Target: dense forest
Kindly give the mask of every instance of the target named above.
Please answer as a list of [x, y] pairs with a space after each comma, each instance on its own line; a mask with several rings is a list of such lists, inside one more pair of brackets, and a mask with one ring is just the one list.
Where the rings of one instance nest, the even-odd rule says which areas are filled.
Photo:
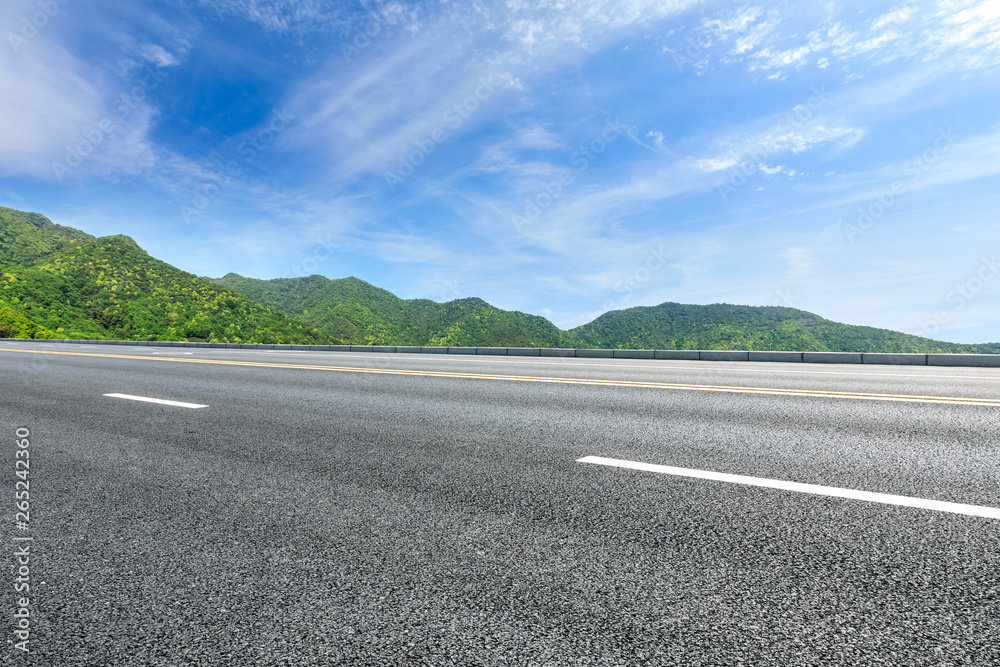
[[809, 312], [785, 307], [754, 307], [723, 304], [703, 305], [687, 305], [669, 302], [652, 307], [638, 307], [606, 313], [589, 323], [567, 332], [580, 340], [584, 347], [611, 347], [619, 349], [699, 349], [876, 352], [953, 353], [1000, 353], [1000, 344], [960, 345], [932, 340], [889, 330], [831, 322]]
[[223, 287], [152, 258], [126, 236], [95, 238], [53, 224], [41, 216], [11, 215], [10, 209], [0, 209], [0, 258], [0, 335], [41, 338], [74, 338], [226, 342], [313, 343], [326, 340], [321, 334], [290, 318]]
[[558, 347], [571, 346], [574, 341], [545, 318], [496, 308], [478, 298], [469, 298], [440, 303], [425, 299], [403, 300], [389, 292], [352, 277], [335, 280], [316, 275], [305, 278], [260, 280], [229, 274], [218, 282], [321, 331], [337, 342], [358, 344], [442, 346]]
[[440, 303], [425, 299], [405, 300], [354, 277], [332, 280], [321, 276], [263, 281], [231, 274], [216, 280], [197, 277], [150, 256], [127, 236], [96, 237], [51, 222], [42, 215], [0, 207], [0, 337], [111, 339], [267, 343], [514, 347], [566, 347], [636, 349], [714, 349], [889, 352], [1000, 353], [1000, 344], [956, 345], [888, 330], [836, 323], [799, 309], [718, 304], [702, 306], [671, 303], [609, 312], [582, 326], [564, 332], [543, 317], [499, 309], [475, 297]]

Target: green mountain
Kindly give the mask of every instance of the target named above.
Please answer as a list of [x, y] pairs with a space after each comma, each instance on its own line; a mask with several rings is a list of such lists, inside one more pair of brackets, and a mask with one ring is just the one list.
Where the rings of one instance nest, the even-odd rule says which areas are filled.
[[56, 334], [23, 316], [18, 312], [0, 305], [0, 338], [59, 338]]
[[480, 299], [464, 299], [442, 304], [426, 300], [405, 300], [356, 278], [330, 280], [322, 276], [264, 281], [230, 274], [217, 281], [321, 331], [337, 341], [356, 344], [557, 347], [636, 349], [726, 349], [753, 350], [954, 353], [1000, 353], [1000, 344], [957, 345], [877, 328], [841, 324], [798, 309], [779, 307], [756, 307], [719, 304], [702, 306], [672, 303], [608, 312], [588, 324], [563, 332], [543, 318], [496, 309]]
[[58, 225], [38, 213], [27, 213], [0, 206], [0, 266], [26, 264], [58, 251], [67, 249], [95, 238], [77, 229]]
[[564, 332], [543, 317], [499, 309], [475, 297], [439, 303], [425, 299], [405, 300], [356, 278], [332, 280], [319, 276], [292, 279], [258, 280], [231, 274], [214, 281], [189, 274], [150, 256], [125, 235], [95, 238], [72, 228], [56, 225], [41, 215], [0, 207], [0, 337], [117, 339], [319, 344], [324, 343], [445, 346], [560, 347], [639, 349], [714, 349], [890, 352], [1000, 353], [1000, 344], [956, 345], [886, 330], [838, 323], [793, 308], [736, 306], [723, 304], [703, 306], [672, 303], [609, 312], [583, 326]]
[[326, 337], [301, 323], [219, 285], [152, 258], [127, 236], [96, 238], [54, 224], [36, 214], [19, 214], [0, 208], [0, 233], [4, 239], [0, 247], [0, 336], [44, 338], [146, 339], [232, 342], [309, 343], [326, 342]]
[[469, 298], [440, 303], [425, 299], [405, 300], [356, 278], [332, 280], [316, 275], [304, 278], [265, 280], [247, 278], [231, 273], [216, 281], [262, 304], [269, 306], [319, 330], [336, 342], [347, 344], [446, 346], [555, 347], [572, 345], [573, 340], [544, 318], [523, 313], [498, 309], [478, 298]]
[[837, 323], [805, 311], [784, 307], [754, 307], [723, 304], [703, 305], [687, 305], [667, 302], [653, 307], [638, 307], [606, 313], [593, 321], [569, 331], [570, 335], [578, 338], [585, 347], [600, 347], [624, 349], [668, 349], [877, 352], [954, 353], [1000, 353], [1000, 344], [962, 345], [936, 341], [889, 330]]

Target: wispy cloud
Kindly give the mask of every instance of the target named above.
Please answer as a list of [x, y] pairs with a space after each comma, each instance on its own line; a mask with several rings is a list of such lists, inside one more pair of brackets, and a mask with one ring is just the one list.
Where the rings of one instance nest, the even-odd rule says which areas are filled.
[[328, 3], [317, 0], [198, 0], [202, 6], [229, 17], [237, 17], [256, 24], [267, 30], [281, 34], [294, 33], [301, 33], [314, 30], [335, 30], [346, 32], [350, 24], [349, 14], [341, 8], [331, 8]]
[[899, 59], [933, 60], [949, 55], [953, 57], [953, 66], [960, 69], [978, 69], [996, 66], [1000, 60], [1000, 12], [995, 0], [943, 0], [930, 4], [914, 0], [869, 19], [857, 20], [831, 3], [829, 15], [803, 39], [797, 25], [790, 16], [780, 16], [776, 10], [753, 6], [721, 12], [702, 20], [695, 30], [694, 41], [706, 51], [695, 66], [701, 68], [711, 66], [713, 59], [712, 46], [724, 43], [729, 51], [715, 53], [721, 63], [733, 64], [744, 60], [749, 71], [769, 72], [768, 78], [781, 79], [788, 70], [796, 70], [813, 63], [825, 68], [833, 61], [851, 68], [860, 57], [875, 62], [888, 62]]
[[895, 8], [871, 21], [871, 31], [878, 31], [884, 28], [898, 24], [906, 23], [919, 11], [919, 3], [915, 2]]
[[978, 2], [966, 0], [941, 0], [937, 12], [933, 12], [924, 22], [924, 39], [922, 46], [927, 52], [926, 58], [941, 57], [950, 53], [955, 55], [963, 69], [996, 68], [1000, 63], [1000, 3], [996, 0], [982, 0]]

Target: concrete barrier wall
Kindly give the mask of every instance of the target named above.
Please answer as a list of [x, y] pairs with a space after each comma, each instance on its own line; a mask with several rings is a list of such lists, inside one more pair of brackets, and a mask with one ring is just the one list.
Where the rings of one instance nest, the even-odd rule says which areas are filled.
[[655, 350], [613, 350], [613, 358], [636, 359], [653, 359], [655, 356]]
[[952, 354], [929, 354], [927, 364], [933, 366], [964, 366], [987, 367], [1000, 367], [1000, 355], [974, 355]]
[[767, 351], [750, 351], [748, 360], [760, 362], [803, 362], [803, 352]]
[[667, 360], [700, 360], [700, 353], [696, 350], [658, 350], [654, 352], [654, 359]]
[[822, 352], [803, 352], [803, 363], [825, 363], [848, 364], [858, 364], [862, 363], [862, 354], [858, 353]]
[[700, 351], [699, 356], [700, 360], [711, 361], [749, 361], [749, 352], [743, 351], [734, 351], [712, 350], [710, 351]]
[[614, 354], [614, 350], [608, 349], [577, 349], [575, 355], [576, 357], [587, 358], [613, 358]]
[[866, 364], [907, 365], [927, 365], [927, 354], [897, 354], [875, 353], [866, 353], [862, 355], [862, 362]]
[[185, 342], [167, 341], [136, 341], [32, 339], [0, 339], [0, 342], [32, 344], [85, 344], [160, 347], [174, 347], [228, 349], [284, 350], [418, 354], [493, 355], [649, 360], [667, 360], [849, 364], [916, 365], [978, 367], [1000, 367], [1000, 354], [913, 354], [772, 351], [688, 350], [624, 350], [556, 348], [450, 347], [336, 345], [288, 345]]

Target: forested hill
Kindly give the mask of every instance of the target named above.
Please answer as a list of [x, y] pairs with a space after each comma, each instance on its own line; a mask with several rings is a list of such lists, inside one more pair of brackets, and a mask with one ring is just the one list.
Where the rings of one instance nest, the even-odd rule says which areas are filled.
[[126, 236], [94, 238], [71, 229], [54, 225], [43, 217], [0, 209], [0, 258], [0, 336], [10, 337], [180, 340], [281, 343], [312, 343], [326, 340], [321, 334], [236, 292], [152, 258]]
[[229, 274], [217, 281], [321, 331], [337, 342], [359, 344], [444, 346], [553, 347], [571, 346], [575, 342], [545, 318], [514, 311], [501, 310], [475, 297], [440, 303], [425, 299], [405, 300], [357, 278], [332, 280], [316, 275], [303, 278], [260, 280]]
[[76, 229], [57, 225], [41, 214], [23, 212], [0, 206], [0, 267], [29, 263], [47, 255], [94, 239], [94, 237]]
[[1000, 353], [1000, 345], [955, 345], [888, 330], [836, 323], [808, 312], [790, 308], [665, 303], [658, 306], [608, 312], [590, 323], [564, 332], [543, 318], [494, 308], [480, 299], [464, 299], [441, 304], [426, 300], [402, 300], [391, 293], [356, 278], [330, 280], [321, 276], [263, 281], [230, 274], [218, 281], [323, 332], [337, 340], [359, 344], [414, 345], [528, 346], [630, 349], [711, 349], [874, 352]]
[[127, 236], [96, 237], [51, 222], [42, 215], [0, 207], [0, 337], [111, 339], [320, 344], [360, 344], [495, 347], [575, 347], [633, 349], [714, 349], [882, 352], [1000, 352], [1000, 344], [955, 345], [887, 330], [842, 324], [793, 308], [669, 303], [610, 312], [585, 325], [563, 332], [544, 317], [496, 308], [478, 297], [439, 303], [425, 299], [405, 300], [355, 277], [333, 280], [320, 276], [290, 279], [260, 280], [229, 274], [215, 281], [195, 276], [150, 256]]
[[722, 304], [704, 305], [688, 305], [668, 302], [652, 307], [638, 307], [606, 313], [595, 320], [567, 332], [588, 347], [605, 347], [625, 349], [700, 349], [942, 353], [1000, 353], [1000, 344], [958, 345], [910, 335], [896, 331], [837, 323], [805, 311], [784, 307], [757, 307]]

